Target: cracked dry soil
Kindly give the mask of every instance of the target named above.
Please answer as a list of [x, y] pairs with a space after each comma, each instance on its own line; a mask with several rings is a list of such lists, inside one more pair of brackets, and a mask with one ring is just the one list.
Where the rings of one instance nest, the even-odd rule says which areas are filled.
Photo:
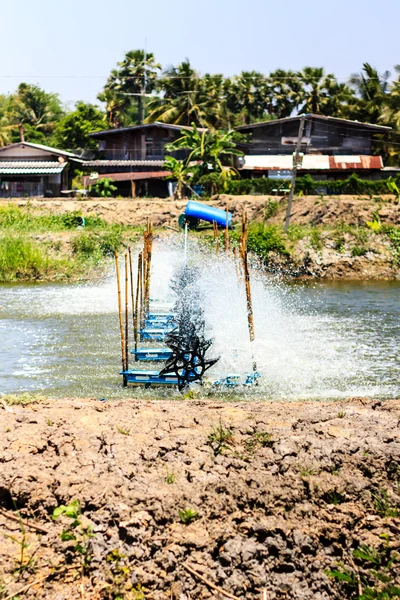
[[[399, 488], [400, 448], [400, 401], [376, 402], [358, 399], [336, 402], [306, 402], [136, 401], [97, 402], [68, 399], [0, 410], [0, 598], [81, 599], [164, 599], [187, 600], [234, 597], [249, 600], [286, 598], [308, 600], [356, 598], [371, 576], [367, 562], [354, 559], [353, 551], [364, 545], [394, 555], [400, 548]], [[84, 555], [76, 551], [73, 540], [61, 541], [60, 534], [71, 522], [64, 516], [52, 521], [53, 508], [78, 500], [82, 511], [80, 528], [90, 524], [94, 531], [85, 543]], [[340, 564], [356, 575], [358, 590], [326, 575]], [[389, 572], [393, 584], [400, 583], [400, 562], [394, 560]], [[191, 523], [181, 522], [193, 510]]]

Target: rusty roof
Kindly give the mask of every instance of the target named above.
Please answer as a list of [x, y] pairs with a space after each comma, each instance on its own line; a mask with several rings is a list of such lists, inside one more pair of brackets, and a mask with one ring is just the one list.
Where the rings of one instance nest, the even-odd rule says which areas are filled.
[[[333, 156], [327, 155], [318, 155], [310, 154], [303, 157], [302, 164], [297, 168], [304, 171], [323, 170], [327, 171], [334, 170], [366, 170], [370, 169], [379, 170], [383, 168], [383, 164], [382, 157], [378, 156], [352, 155], [337, 155]], [[258, 170], [256, 171], [291, 170], [293, 167], [293, 155], [246, 155], [244, 158], [244, 163], [240, 170]]]
[[255, 123], [236, 127], [236, 131], [247, 131], [255, 128], [271, 126], [288, 122], [299, 121], [302, 116], [306, 116], [306, 120], [318, 120], [326, 122], [330, 122], [333, 124], [351, 126], [366, 129], [371, 129], [378, 132], [379, 131], [386, 132], [391, 130], [393, 128], [390, 127], [350, 120], [336, 117], [332, 117], [310, 113], [305, 115], [300, 115], [273, 120]]

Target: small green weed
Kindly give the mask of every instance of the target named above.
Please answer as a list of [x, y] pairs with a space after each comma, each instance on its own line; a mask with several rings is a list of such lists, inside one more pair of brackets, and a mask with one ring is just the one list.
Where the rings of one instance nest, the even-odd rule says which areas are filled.
[[208, 436], [208, 443], [212, 448], [214, 452], [214, 456], [220, 454], [229, 447], [233, 445], [234, 441], [231, 427], [225, 426], [222, 423], [221, 418], [218, 426], [214, 426]]
[[314, 228], [311, 231], [310, 238], [310, 242], [311, 246], [315, 251], [319, 252], [321, 251], [323, 247], [323, 243], [321, 235], [321, 233], [318, 229]]
[[302, 468], [300, 471], [300, 476], [302, 477], [306, 477], [316, 475], [318, 474], [318, 470], [311, 468]]
[[117, 424], [116, 430], [123, 435], [128, 436], [130, 435], [130, 428], [126, 428], [122, 426], [118, 426]]
[[326, 492], [322, 497], [324, 501], [328, 504], [338, 505], [343, 503], [344, 501], [345, 503], [345, 496], [339, 492], [335, 489]]
[[81, 560], [81, 565], [84, 572], [88, 569], [91, 560], [90, 543], [90, 538], [93, 537], [93, 530], [91, 525], [85, 525], [82, 521], [82, 513], [79, 501], [75, 500], [68, 505], [60, 505], [53, 510], [52, 519], [56, 520], [62, 516], [68, 517], [69, 521], [61, 533], [60, 538], [62, 542], [74, 542], [73, 550]]
[[264, 206], [264, 216], [265, 220], [269, 220], [268, 219], [273, 217], [278, 213], [279, 207], [279, 203], [269, 198], [265, 205]]
[[166, 478], [165, 476], [165, 481], [166, 483], [171, 485], [171, 484], [175, 483], [176, 479], [176, 475], [173, 473], [167, 473]]
[[346, 416], [346, 412], [344, 411], [340, 411], [339, 413], [338, 411], [337, 418], [343, 419], [341, 418], [344, 418]]
[[183, 524], [188, 525], [199, 518], [200, 516], [198, 512], [192, 509], [188, 508], [184, 510], [178, 510], [178, 512], [180, 519]]
[[257, 448], [270, 447], [274, 446], [274, 442], [271, 434], [267, 432], [260, 432], [256, 431], [254, 432], [249, 432], [251, 436], [244, 440], [245, 449], [249, 452], [253, 452], [257, 450]]
[[367, 255], [368, 249], [362, 246], [354, 246], [351, 251], [352, 258], [353, 257], [358, 257]]
[[34, 404], [38, 404], [46, 401], [47, 399], [46, 397], [40, 394], [26, 392], [22, 394], [11, 394], [2, 396], [1, 398], [7, 405], [12, 406], [28, 406]]
[[393, 507], [391, 503], [386, 489], [381, 488], [372, 494], [373, 500], [373, 504], [377, 514], [382, 517], [400, 517], [400, 511], [397, 507]]

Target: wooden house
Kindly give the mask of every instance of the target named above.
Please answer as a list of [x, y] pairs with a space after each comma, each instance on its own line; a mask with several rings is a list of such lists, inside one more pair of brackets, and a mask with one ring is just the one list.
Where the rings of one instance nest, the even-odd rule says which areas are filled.
[[[301, 143], [301, 152], [304, 156], [299, 174], [309, 173], [320, 179], [332, 179], [345, 177], [354, 172], [365, 178], [381, 177], [383, 162], [381, 157], [373, 155], [374, 140], [377, 134], [386, 134], [391, 128], [342, 119], [313, 114], [308, 114], [305, 118], [304, 128]], [[276, 177], [276, 172], [289, 172], [292, 168], [292, 157], [296, 147], [301, 116], [296, 116], [238, 127], [237, 131], [244, 135], [244, 141], [238, 145], [245, 155], [238, 165], [243, 177], [265, 176]]]
[[[109, 178], [113, 180], [118, 189], [118, 193], [125, 196], [148, 196], [164, 197], [169, 194], [168, 183], [164, 178], [169, 174], [164, 167], [164, 160], [166, 155], [172, 155], [165, 150], [166, 144], [173, 142], [181, 136], [181, 131], [190, 127], [154, 122], [156, 123], [137, 125], [123, 128], [101, 131], [90, 134], [91, 138], [98, 140], [101, 159], [84, 161], [84, 167], [89, 174], [84, 181], [88, 185], [102, 178]], [[183, 159], [187, 155], [186, 151], [180, 151], [171, 154], [179, 159]]]
[[43, 145], [23, 141], [0, 148], [0, 198], [43, 196], [51, 197], [58, 196], [69, 189], [75, 168], [81, 167], [82, 162], [78, 156], [66, 151]]

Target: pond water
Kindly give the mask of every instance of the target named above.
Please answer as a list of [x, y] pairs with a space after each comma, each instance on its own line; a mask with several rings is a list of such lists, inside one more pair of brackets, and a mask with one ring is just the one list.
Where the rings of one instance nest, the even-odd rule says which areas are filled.
[[[238, 284], [233, 264], [213, 258], [210, 269], [210, 259], [201, 259], [200, 278], [203, 291], [207, 328], [216, 341], [210, 353], [222, 357], [209, 373], [210, 380], [232, 371], [244, 374], [251, 371], [253, 353], [262, 376], [259, 387], [238, 393], [268, 399], [322, 399], [360, 396], [367, 397], [392, 398], [400, 396], [400, 282], [344, 282], [288, 284], [271, 280], [258, 273], [253, 279], [253, 292], [256, 334], [256, 341], [252, 350], [248, 341], [244, 292]], [[153, 390], [123, 389], [119, 372], [121, 363], [115, 273], [95, 284], [0, 285], [0, 394], [38, 391], [54, 397], [180, 397], [176, 390]], [[162, 299], [173, 298], [169, 289], [169, 281], [180, 256], [176, 249], [156, 248], [152, 281], [152, 294]]]

